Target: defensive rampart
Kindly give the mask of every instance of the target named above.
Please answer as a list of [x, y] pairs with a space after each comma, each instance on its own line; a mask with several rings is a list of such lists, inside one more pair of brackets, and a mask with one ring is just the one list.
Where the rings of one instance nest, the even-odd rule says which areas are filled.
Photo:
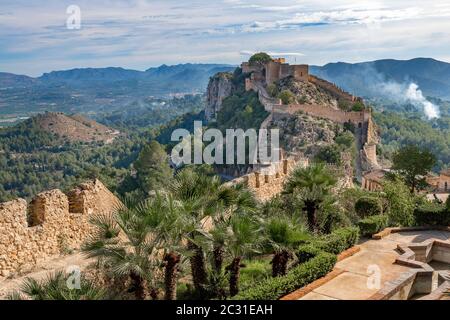
[[112, 212], [121, 202], [98, 180], [94, 180], [81, 185], [66, 195], [58, 189], [44, 192], [36, 196], [29, 205], [23, 198], [0, 204], [0, 276], [5, 277], [17, 272], [30, 270], [40, 262], [50, 257], [62, 254], [79, 248], [94, 229], [89, 222], [89, 217], [96, 214]]

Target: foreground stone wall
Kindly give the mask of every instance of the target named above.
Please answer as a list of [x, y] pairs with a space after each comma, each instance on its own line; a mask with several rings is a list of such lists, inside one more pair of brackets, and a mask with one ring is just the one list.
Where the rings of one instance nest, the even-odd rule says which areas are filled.
[[80, 247], [93, 230], [89, 222], [89, 217], [95, 214], [112, 212], [116, 206], [120, 204], [119, 200], [97, 179], [83, 184], [73, 190], [67, 195], [59, 190], [48, 191], [37, 195], [29, 205], [23, 198], [0, 204], [0, 277], [6, 277], [12, 274], [31, 270], [42, 261], [49, 258]]

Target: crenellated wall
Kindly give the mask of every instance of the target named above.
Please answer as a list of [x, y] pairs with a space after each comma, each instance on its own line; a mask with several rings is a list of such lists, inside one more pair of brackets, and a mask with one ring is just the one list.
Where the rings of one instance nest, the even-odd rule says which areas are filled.
[[310, 82], [316, 85], [316, 86], [325, 90], [333, 96], [338, 100], [340, 100], [345, 101], [349, 103], [353, 103], [358, 101], [362, 102], [362, 98], [356, 97], [347, 92], [346, 92], [334, 84], [323, 79], [315, 77], [316, 76], [310, 75], [309, 74], [308, 81]]
[[[319, 117], [343, 124], [349, 122], [354, 124], [356, 128], [357, 137], [359, 144], [358, 164], [359, 169], [356, 178], [361, 179], [361, 170], [364, 172], [380, 168], [377, 159], [376, 151], [379, 138], [376, 126], [372, 118], [371, 110], [367, 109], [358, 112], [354, 111], [346, 111], [338, 109], [334, 109], [323, 105], [297, 104], [282, 105], [278, 99], [269, 98], [266, 90], [261, 83], [247, 78], [246, 81], [246, 90], [253, 90], [257, 92], [259, 97], [260, 102], [264, 105], [266, 111], [271, 112], [270, 120], [277, 120], [297, 113], [302, 112], [314, 117]], [[332, 84], [324, 81], [325, 85], [335, 88], [337, 93], [347, 98], [351, 97], [352, 101], [362, 101], [346, 93]], [[323, 80], [314, 77], [319, 82]]]
[[55, 190], [44, 192], [36, 196], [29, 205], [23, 198], [0, 204], [0, 276], [5, 277], [15, 273], [30, 270], [42, 261], [53, 256], [59, 255], [69, 250], [78, 249], [93, 230], [89, 222], [89, 217], [95, 214], [112, 212], [120, 202], [98, 179], [82, 184], [67, 195], [59, 190]]
[[257, 199], [261, 201], [266, 201], [270, 199], [281, 192], [289, 174], [297, 167], [306, 167], [310, 164], [307, 158], [300, 158], [298, 159], [290, 158], [279, 161], [280, 163], [261, 169], [228, 182], [229, 184], [233, 185], [242, 183], [243, 184], [253, 191]]
[[344, 123], [349, 122], [353, 123], [357, 126], [363, 127], [362, 126], [369, 114], [370, 118], [370, 111], [352, 112], [348, 112], [341, 110], [331, 108], [327, 106], [320, 105], [298, 104], [292, 104], [288, 105], [278, 105], [273, 107], [274, 119], [281, 117], [283, 117], [287, 114], [294, 114], [298, 112], [303, 112], [311, 116], [324, 118], [338, 123]]

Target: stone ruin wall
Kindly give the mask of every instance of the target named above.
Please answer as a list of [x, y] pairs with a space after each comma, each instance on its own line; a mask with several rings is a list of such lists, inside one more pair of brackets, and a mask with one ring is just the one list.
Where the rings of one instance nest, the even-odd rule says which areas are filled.
[[373, 121], [372, 117], [368, 117], [365, 122], [363, 130], [364, 130], [362, 139], [363, 143], [363, 147], [361, 151], [362, 167], [363, 171], [369, 171], [380, 168], [380, 166], [378, 163], [376, 151], [377, 151], [377, 145], [379, 142], [379, 138], [376, 126]]
[[77, 250], [94, 229], [89, 222], [90, 215], [112, 212], [120, 202], [98, 179], [82, 184], [67, 195], [59, 190], [55, 190], [44, 192], [36, 196], [29, 205], [23, 198], [0, 204], [0, 277], [6, 277], [15, 273], [30, 271], [42, 261], [64, 253], [69, 250]]
[[252, 190], [256, 198], [261, 201], [267, 201], [281, 192], [284, 184], [292, 171], [299, 166], [306, 167], [310, 164], [307, 158], [302, 158], [298, 159], [290, 158], [283, 160], [277, 165], [265, 170], [264, 169], [257, 172], [253, 172], [228, 182], [229, 185], [243, 184], [251, 190]]
[[333, 109], [329, 107], [321, 105], [293, 104], [288, 105], [280, 105], [273, 107], [274, 117], [276, 119], [283, 117], [287, 114], [294, 114], [298, 112], [303, 112], [307, 114], [312, 116], [324, 118], [342, 124], [347, 122], [351, 122], [358, 126], [360, 125], [362, 126], [365, 121], [367, 117], [368, 111], [354, 112], [345, 112], [347, 111]]
[[337, 99], [346, 101], [350, 103], [353, 103], [358, 101], [362, 102], [362, 98], [356, 97], [351, 94], [347, 92], [346, 92], [334, 84], [323, 79], [321, 79], [312, 75], [308, 76], [308, 81], [323, 89], [327, 91]]

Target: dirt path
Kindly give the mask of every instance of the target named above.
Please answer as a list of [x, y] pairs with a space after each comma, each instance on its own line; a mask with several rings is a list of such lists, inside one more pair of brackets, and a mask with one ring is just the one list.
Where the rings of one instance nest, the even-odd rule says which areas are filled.
[[20, 288], [21, 283], [28, 277], [40, 280], [45, 278], [52, 273], [56, 271], [66, 271], [70, 267], [78, 267], [81, 271], [85, 269], [92, 261], [91, 259], [87, 259], [80, 253], [74, 253], [76, 254], [69, 255], [48, 260], [40, 264], [38, 268], [31, 272], [11, 279], [0, 280], [0, 300], [5, 299], [9, 293]]

